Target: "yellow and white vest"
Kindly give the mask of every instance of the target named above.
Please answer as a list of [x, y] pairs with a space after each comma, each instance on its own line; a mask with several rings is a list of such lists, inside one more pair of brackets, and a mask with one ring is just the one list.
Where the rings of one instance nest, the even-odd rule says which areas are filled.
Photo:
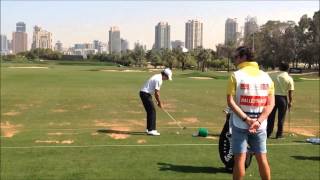
[[[236, 94], [235, 99], [238, 106], [250, 117], [254, 119], [257, 119], [263, 110], [265, 106], [269, 103], [268, 101], [269, 89], [272, 85], [272, 81], [268, 74], [260, 70], [256, 76], [251, 76], [247, 74], [247, 73], [240, 69], [234, 73], [236, 81]], [[244, 129], [248, 129], [249, 127], [239, 116], [232, 112], [232, 119], [233, 125], [239, 128]], [[267, 120], [264, 120], [261, 125], [259, 129], [266, 129], [267, 125]]]

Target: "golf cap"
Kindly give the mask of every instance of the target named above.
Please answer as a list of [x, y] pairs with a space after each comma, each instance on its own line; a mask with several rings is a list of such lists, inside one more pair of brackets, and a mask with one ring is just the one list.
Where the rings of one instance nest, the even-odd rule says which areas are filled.
[[163, 73], [167, 75], [169, 80], [171, 81], [172, 79], [172, 72], [169, 68], [165, 68], [163, 71]]

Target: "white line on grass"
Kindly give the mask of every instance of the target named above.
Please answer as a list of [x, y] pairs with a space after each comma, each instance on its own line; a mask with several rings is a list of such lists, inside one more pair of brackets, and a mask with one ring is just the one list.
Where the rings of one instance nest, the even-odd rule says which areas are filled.
[[[133, 144], [124, 144], [122, 145], [78, 145], [60, 146], [15, 146], [1, 147], [1, 149], [22, 149], [41, 148], [87, 148], [106, 147], [158, 147], [177, 146], [217, 146], [220, 144], [154, 144], [146, 145], [148, 144], [143, 145]], [[313, 145], [309, 143], [284, 143], [282, 144], [267, 144], [267, 146], [292, 146], [309, 145]]]

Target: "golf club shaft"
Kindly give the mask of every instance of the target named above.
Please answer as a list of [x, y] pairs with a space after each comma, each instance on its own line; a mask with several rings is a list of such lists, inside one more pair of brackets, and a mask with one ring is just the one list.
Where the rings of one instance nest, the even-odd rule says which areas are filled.
[[171, 119], [175, 121], [178, 126], [182, 129], [183, 129], [183, 128], [177, 120], [174, 120], [176, 119], [172, 117], [169, 113], [170, 112], [168, 112], [164, 109], [162, 109]]
[[288, 108], [288, 112], [289, 110], [288, 115], [288, 119], [289, 123], [288, 121], [289, 127], [289, 131], [288, 129], [289, 133], [290, 136], [291, 131], [291, 110], [292, 109]]

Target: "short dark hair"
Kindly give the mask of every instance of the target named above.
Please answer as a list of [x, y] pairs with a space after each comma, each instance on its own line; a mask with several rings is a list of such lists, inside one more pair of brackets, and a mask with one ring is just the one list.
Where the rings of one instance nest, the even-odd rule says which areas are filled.
[[161, 75], [164, 76], [168, 77], [168, 75], [163, 71], [161, 71]]
[[236, 50], [238, 57], [239, 55], [241, 59], [242, 57], [246, 56], [246, 60], [249, 61], [253, 61], [253, 58], [254, 56], [251, 50], [252, 49], [246, 46], [241, 46], [236, 49]]
[[287, 62], [281, 61], [279, 65], [279, 70], [282, 71], [287, 71], [289, 68], [289, 64]]

